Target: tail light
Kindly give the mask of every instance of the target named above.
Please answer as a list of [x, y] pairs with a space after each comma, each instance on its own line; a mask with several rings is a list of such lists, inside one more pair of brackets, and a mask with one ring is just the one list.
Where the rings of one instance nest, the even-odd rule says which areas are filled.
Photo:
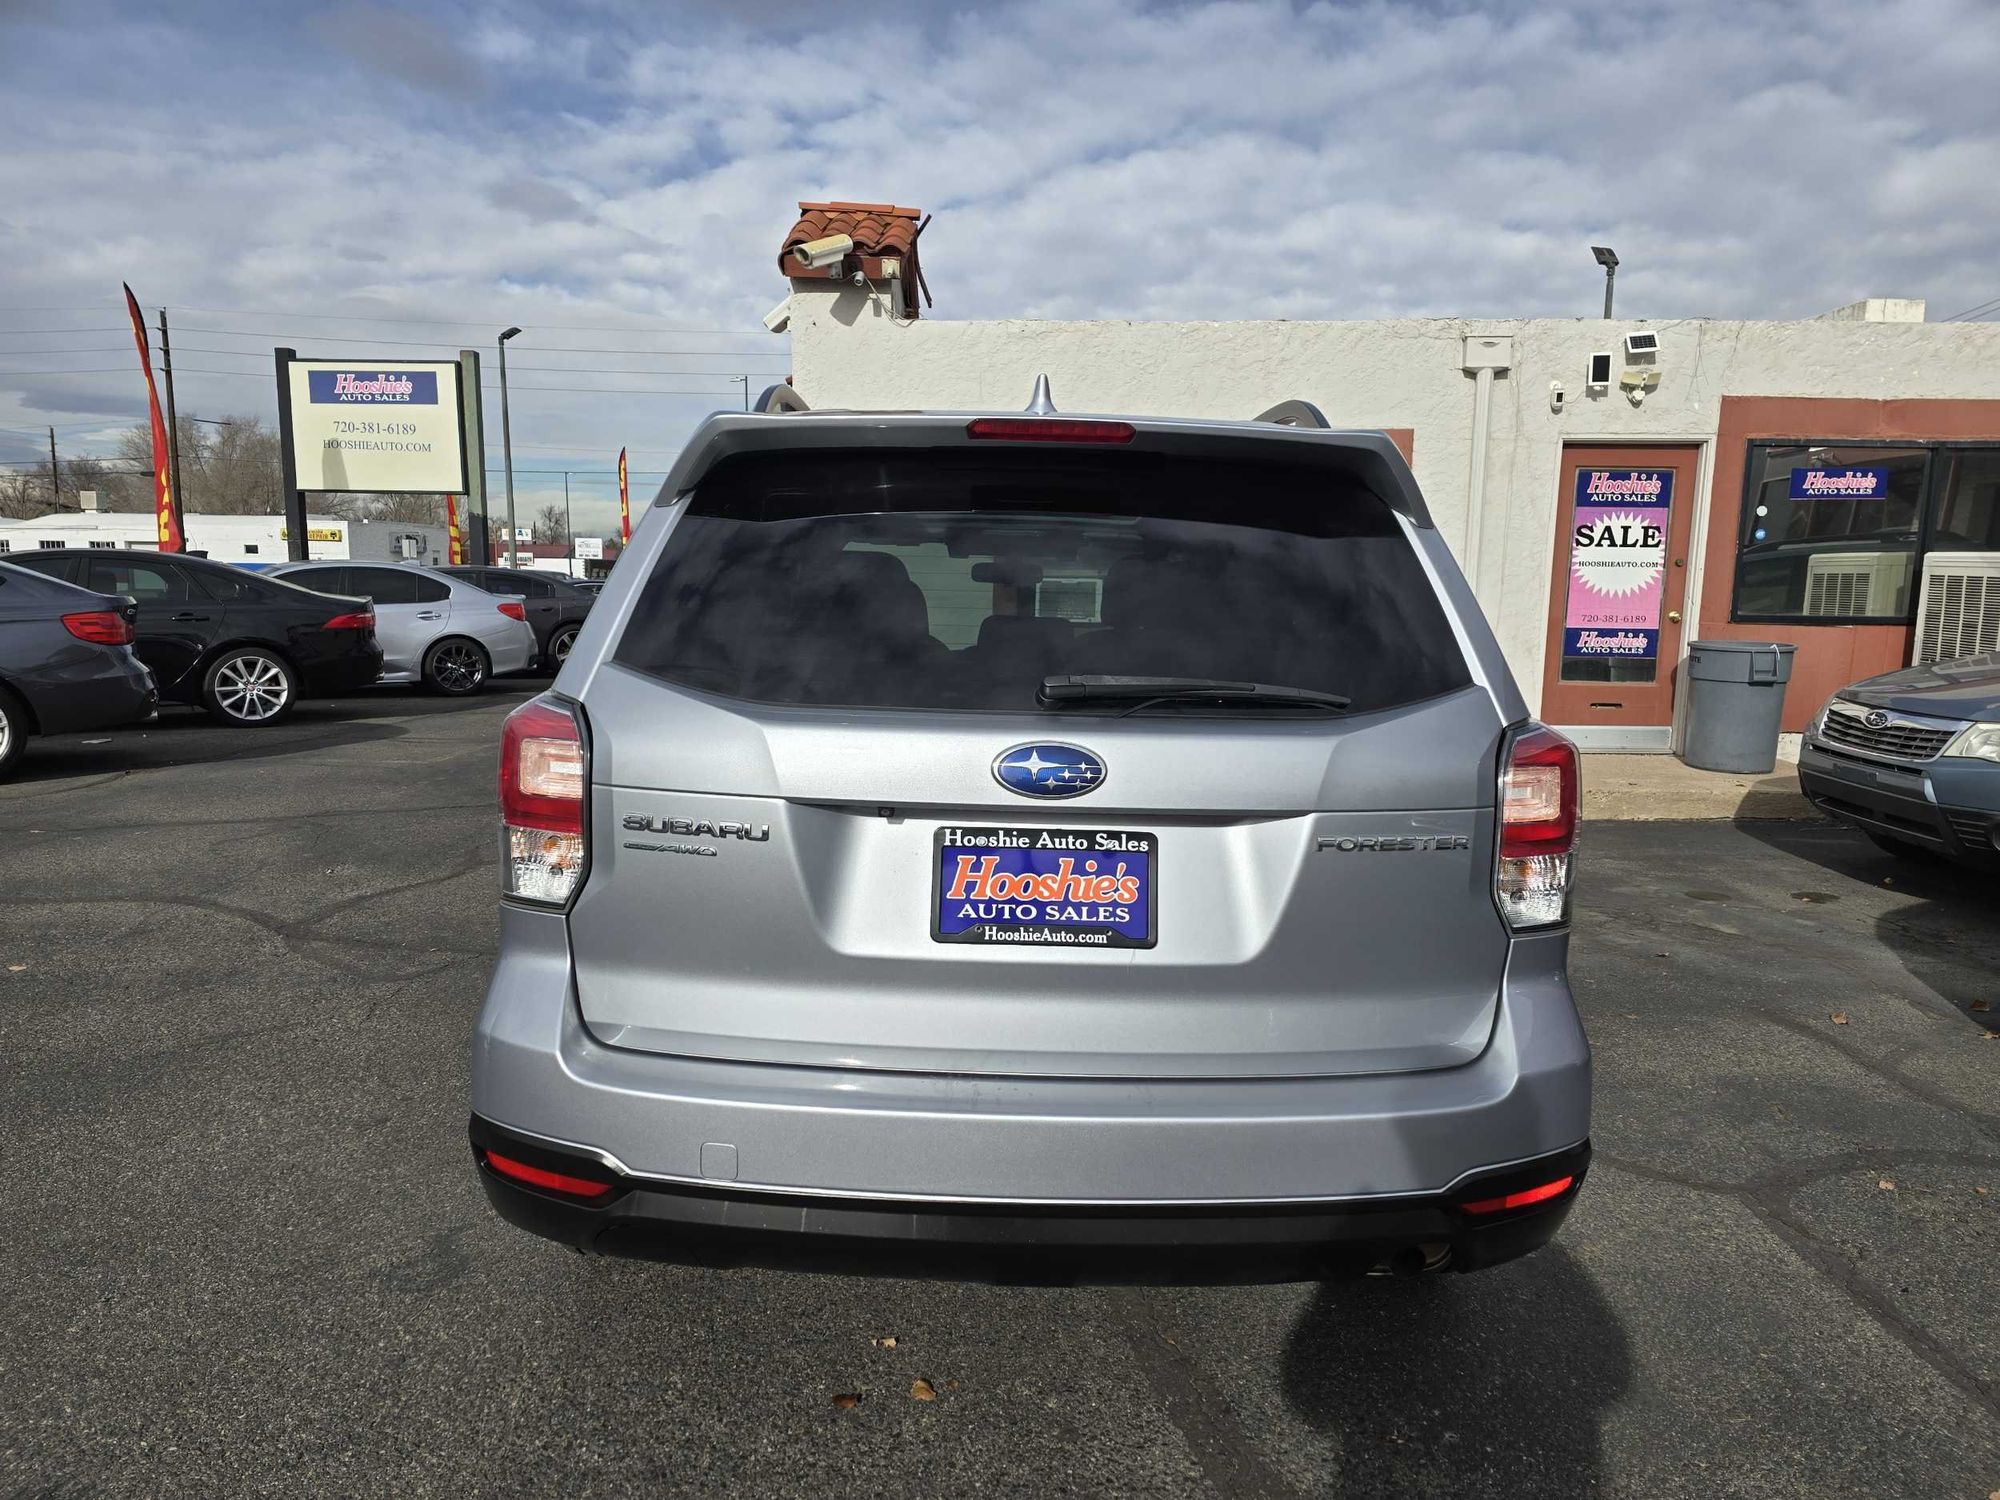
[[498, 609], [501, 614], [513, 620], [525, 622], [527, 618], [525, 605], [520, 602], [510, 600], [499, 603]]
[[325, 630], [373, 630], [376, 625], [376, 618], [371, 608], [337, 615], [326, 621], [321, 628]]
[[131, 645], [137, 640], [134, 624], [121, 612], [114, 610], [99, 610], [66, 614], [61, 617], [62, 624], [74, 637], [92, 643], [106, 645]]
[[1580, 768], [1575, 745], [1544, 725], [1531, 724], [1511, 735], [1505, 746], [1499, 786], [1499, 843], [1495, 877], [1496, 901], [1510, 929], [1521, 930], [1556, 925], [1566, 920], [1580, 797]]
[[586, 805], [587, 753], [576, 711], [546, 696], [532, 700], [510, 713], [503, 726], [499, 788], [505, 855], [505, 893], [518, 899], [552, 906], [565, 906], [580, 885], [587, 865]]

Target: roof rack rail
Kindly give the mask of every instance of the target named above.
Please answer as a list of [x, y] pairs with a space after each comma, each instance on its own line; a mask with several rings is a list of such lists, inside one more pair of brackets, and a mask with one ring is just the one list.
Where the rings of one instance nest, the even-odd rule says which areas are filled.
[[1331, 430], [1331, 425], [1316, 406], [1303, 400], [1287, 400], [1261, 413], [1252, 420], [1289, 426]]
[[810, 410], [809, 405], [787, 381], [769, 386], [758, 399], [753, 410], [760, 413], [802, 412]]

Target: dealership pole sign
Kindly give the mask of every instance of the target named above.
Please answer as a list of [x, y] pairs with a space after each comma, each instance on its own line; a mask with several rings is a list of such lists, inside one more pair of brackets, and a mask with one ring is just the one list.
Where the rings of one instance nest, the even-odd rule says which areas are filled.
[[457, 362], [370, 362], [294, 359], [288, 363], [280, 396], [290, 405], [291, 447], [298, 489], [309, 492], [464, 492], [465, 480]]
[[1576, 474], [1572, 519], [1570, 565], [1562, 650], [1564, 657], [1651, 660], [1658, 658], [1669, 519], [1672, 507], [1674, 471], [1666, 470], [1585, 469]]

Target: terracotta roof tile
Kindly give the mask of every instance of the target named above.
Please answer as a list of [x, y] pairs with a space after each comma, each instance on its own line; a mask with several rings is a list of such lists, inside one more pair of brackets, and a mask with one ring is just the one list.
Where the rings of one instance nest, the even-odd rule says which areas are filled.
[[832, 279], [835, 268], [805, 269], [791, 254], [793, 246], [837, 234], [848, 234], [855, 242], [855, 256], [866, 258], [898, 257], [905, 258], [904, 276], [916, 279], [917, 234], [923, 215], [920, 209], [885, 203], [834, 201], [798, 203], [800, 215], [781, 244], [778, 260], [781, 273], [793, 279]]

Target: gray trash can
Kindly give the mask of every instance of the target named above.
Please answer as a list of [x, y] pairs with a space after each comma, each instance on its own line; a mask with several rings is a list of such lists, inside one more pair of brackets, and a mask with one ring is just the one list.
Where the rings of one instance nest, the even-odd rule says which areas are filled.
[[1745, 773], [1767, 773], [1774, 770], [1783, 707], [1795, 646], [1783, 643], [1719, 640], [1693, 642], [1687, 666], [1690, 699], [1681, 757], [1690, 766], [1706, 770]]

